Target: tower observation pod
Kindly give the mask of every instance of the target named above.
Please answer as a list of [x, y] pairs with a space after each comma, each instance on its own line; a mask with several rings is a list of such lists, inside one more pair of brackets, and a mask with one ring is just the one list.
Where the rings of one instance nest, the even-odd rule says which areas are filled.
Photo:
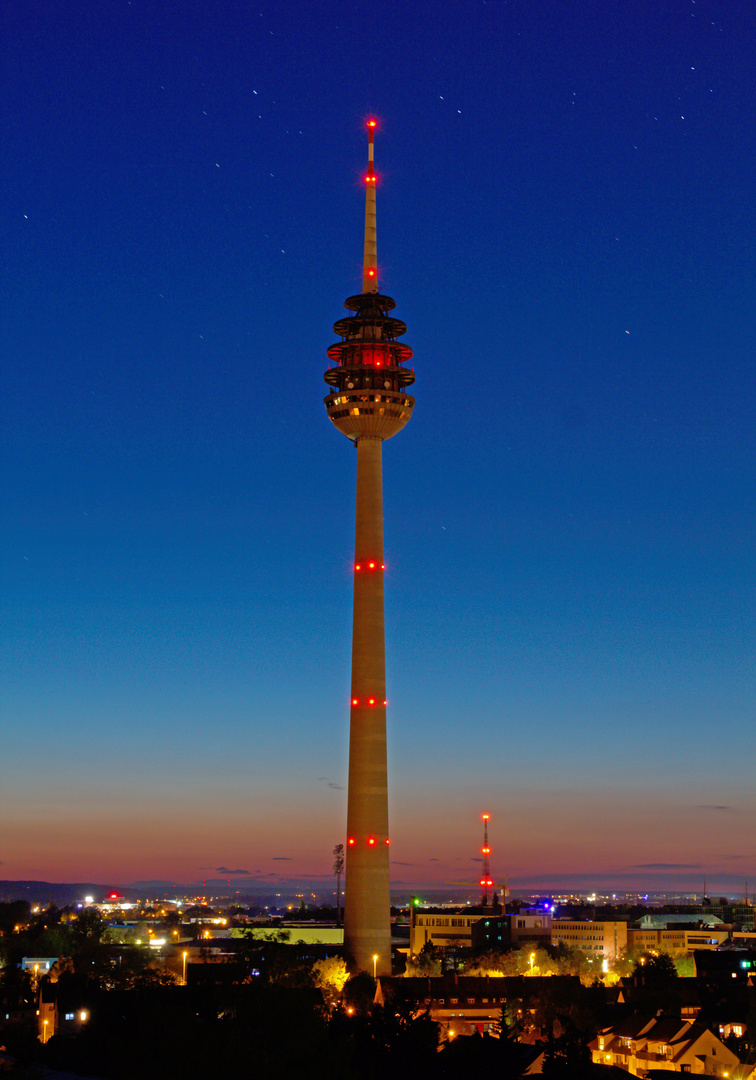
[[376, 178], [373, 156], [375, 121], [369, 120], [368, 167], [365, 174], [366, 198], [362, 294], [349, 297], [343, 304], [350, 314], [334, 323], [334, 331], [341, 339], [326, 351], [331, 363], [323, 378], [333, 391], [323, 400], [334, 426], [356, 444], [357, 460], [352, 663], [344, 920], [346, 950], [357, 969], [377, 974], [391, 974], [390, 891], [387, 769], [382, 482], [382, 442], [400, 431], [413, 415], [414, 399], [405, 392], [415, 379], [414, 372], [405, 366], [412, 356], [412, 349], [396, 340], [407, 331], [404, 323], [388, 314], [396, 307], [393, 299], [380, 293], [378, 278], [376, 218]]

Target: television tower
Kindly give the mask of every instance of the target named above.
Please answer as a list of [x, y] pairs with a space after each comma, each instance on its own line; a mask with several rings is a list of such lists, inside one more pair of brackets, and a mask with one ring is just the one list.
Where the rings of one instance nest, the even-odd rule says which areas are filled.
[[334, 389], [324, 400], [327, 412], [337, 429], [354, 442], [357, 452], [356, 507], [351, 695], [344, 916], [345, 946], [358, 969], [378, 974], [391, 974], [390, 900], [386, 717], [382, 484], [382, 442], [396, 434], [410, 419], [415, 402], [404, 390], [415, 381], [414, 372], [404, 366], [412, 356], [412, 349], [396, 340], [407, 331], [404, 323], [388, 314], [395, 306], [394, 300], [380, 293], [378, 283], [374, 149], [375, 119], [368, 121], [368, 163], [365, 175], [366, 197], [362, 294], [349, 297], [343, 304], [350, 314], [334, 323], [334, 331], [342, 339], [326, 351], [332, 363], [323, 378]]

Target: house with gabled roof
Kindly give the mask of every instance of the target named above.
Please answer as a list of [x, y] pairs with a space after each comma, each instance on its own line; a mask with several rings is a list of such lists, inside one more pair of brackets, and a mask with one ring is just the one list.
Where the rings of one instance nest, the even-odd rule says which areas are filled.
[[753, 1066], [742, 1066], [737, 1056], [702, 1022], [686, 1018], [678, 1019], [663, 1016], [654, 1018], [634, 1016], [610, 1027], [603, 1028], [589, 1045], [594, 1063], [619, 1065], [635, 1076], [646, 1077], [653, 1071], [677, 1072], [694, 1075], [744, 1080], [753, 1076]]

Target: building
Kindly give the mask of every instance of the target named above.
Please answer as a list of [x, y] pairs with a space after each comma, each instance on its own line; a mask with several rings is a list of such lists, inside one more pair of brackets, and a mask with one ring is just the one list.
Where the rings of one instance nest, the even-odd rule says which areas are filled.
[[[637, 1076], [645, 1076], [652, 1070], [674, 1071], [680, 1073], [721, 1077], [741, 1076], [733, 1071], [740, 1066], [739, 1059], [712, 1031], [699, 1021], [663, 1017], [653, 1018], [633, 1016], [615, 1025], [602, 1029], [589, 1045], [594, 1063], [618, 1066]], [[751, 1076], [753, 1067], [749, 1067], [743, 1076]]]
[[391, 974], [390, 897], [387, 769], [382, 482], [382, 443], [402, 429], [411, 417], [415, 401], [404, 390], [414, 382], [414, 373], [405, 366], [413, 351], [396, 340], [407, 331], [405, 324], [389, 315], [396, 302], [379, 292], [376, 229], [376, 175], [374, 169], [374, 120], [368, 121], [368, 152], [362, 293], [344, 301], [350, 314], [333, 325], [341, 340], [327, 350], [332, 364], [323, 377], [333, 390], [324, 400], [328, 415], [338, 430], [355, 444], [357, 451], [356, 507], [351, 698], [344, 915], [345, 944], [358, 969]]
[[23, 957], [20, 965], [22, 971], [29, 972], [35, 982], [42, 976], [48, 974], [52, 967], [57, 961], [58, 957]]
[[554, 919], [551, 923], [551, 944], [565, 944], [571, 949], [597, 954], [608, 962], [614, 962], [628, 946], [628, 928], [626, 922], [610, 921], [590, 921], [566, 919]]
[[549, 914], [541, 912], [513, 914], [485, 915], [472, 927], [472, 947], [474, 951], [479, 952], [491, 949], [500, 949], [526, 947], [536, 948], [541, 945], [551, 944], [551, 918]]
[[407, 977], [379, 978], [375, 997], [376, 1004], [397, 1006], [401, 1003], [412, 1007], [417, 1016], [427, 1010], [432, 1020], [439, 1024], [443, 1036], [482, 1034], [498, 1035], [504, 1006], [508, 1005], [533, 1018], [536, 999], [545, 993], [577, 998], [583, 993], [579, 978], [575, 976], [521, 977], [469, 976], [447, 974], [441, 977]]
[[683, 955], [697, 949], [716, 949], [729, 939], [728, 930], [705, 927], [697, 927], [689, 924], [685, 926], [652, 929], [648, 928], [637, 929], [629, 928], [627, 932], [627, 945], [637, 953], [648, 952], [664, 952]]
[[435, 908], [427, 909], [417, 909], [411, 904], [410, 909], [410, 954], [418, 954], [426, 946], [437, 948], [459, 947], [472, 948], [473, 927], [484, 917], [479, 907], [470, 912], [464, 909], [444, 910]]

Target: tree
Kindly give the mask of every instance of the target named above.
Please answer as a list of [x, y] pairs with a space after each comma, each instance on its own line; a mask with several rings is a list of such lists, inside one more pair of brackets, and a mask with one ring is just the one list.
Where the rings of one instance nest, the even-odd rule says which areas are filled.
[[440, 976], [442, 967], [442, 952], [434, 947], [427, 941], [418, 954], [412, 954], [407, 960], [405, 971], [405, 976]]
[[663, 1012], [669, 1015], [679, 1015], [680, 999], [677, 990], [677, 972], [674, 961], [668, 953], [663, 952], [656, 954], [643, 954], [633, 970], [634, 997], [633, 1004], [638, 1011], [654, 1013]]
[[[372, 1080], [412, 1080], [419, 1076], [429, 1076], [436, 1067], [439, 1033], [437, 1024], [431, 1019], [428, 1010], [417, 1014], [414, 1004], [408, 1001], [389, 1002], [386, 1006], [374, 1005], [369, 1013], [352, 1018], [351, 1022], [353, 1054], [352, 1065], [354, 1075]], [[346, 1030], [341, 1017], [341, 1031]]]
[[241, 981], [275, 985], [293, 988], [312, 987], [312, 966], [310, 961], [303, 958], [299, 949], [294, 945], [289, 944], [290, 934], [289, 930], [273, 930], [264, 936], [258, 936], [251, 930], [234, 939], [235, 963], [239, 964]]
[[668, 982], [677, 978], [677, 971], [672, 957], [667, 952], [661, 952], [657, 954], [646, 954], [636, 966], [635, 973], [641, 972], [648, 981]]
[[19, 901], [5, 902], [0, 903], [0, 935], [5, 935], [10, 934], [15, 931], [16, 926], [23, 926], [29, 921], [31, 909], [30, 903], [25, 900], [17, 900]]
[[346, 963], [341, 957], [331, 957], [315, 962], [312, 969], [315, 985], [321, 990], [326, 1007], [331, 1011], [338, 1001], [349, 978], [349, 974]]
[[544, 1042], [544, 1056], [541, 1074], [546, 1077], [564, 1077], [570, 1080], [589, 1079], [592, 1074], [591, 1056], [584, 1035], [573, 1025], [567, 1024], [561, 1035], [550, 1034]]
[[33, 1007], [36, 1000], [36, 991], [30, 971], [24, 971], [15, 964], [7, 964], [0, 969], [0, 1002], [9, 1010], [14, 1010]]
[[333, 872], [337, 879], [336, 897], [337, 917], [337, 926], [341, 926], [340, 896], [341, 898], [341, 878], [345, 867], [344, 847], [343, 842], [335, 846], [333, 850], [334, 859], [333, 868]]

